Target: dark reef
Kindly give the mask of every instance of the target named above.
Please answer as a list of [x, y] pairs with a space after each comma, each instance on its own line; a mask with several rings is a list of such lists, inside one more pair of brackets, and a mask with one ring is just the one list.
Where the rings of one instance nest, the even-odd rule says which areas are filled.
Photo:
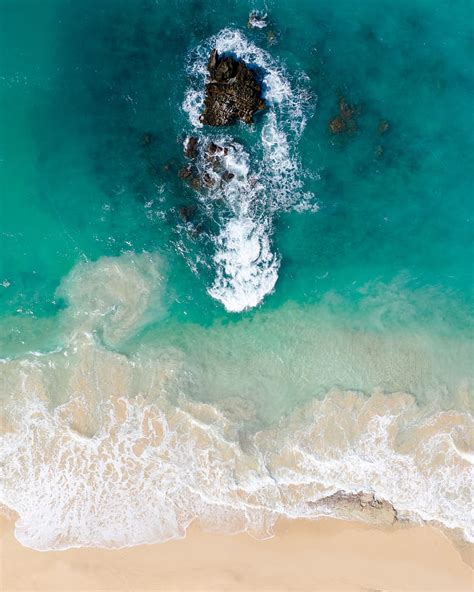
[[265, 108], [265, 103], [262, 97], [262, 89], [257, 79], [257, 74], [242, 61], [230, 56], [220, 56], [215, 48], [213, 49], [208, 62], [209, 81], [206, 85], [206, 93], [204, 103], [205, 108], [200, 120], [203, 124], [213, 126], [225, 126], [239, 120], [249, 123], [253, 123], [253, 116], [256, 112]]

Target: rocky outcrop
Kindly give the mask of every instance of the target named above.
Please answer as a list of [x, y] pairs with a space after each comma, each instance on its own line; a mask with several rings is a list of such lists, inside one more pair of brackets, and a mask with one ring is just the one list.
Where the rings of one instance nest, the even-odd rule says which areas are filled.
[[206, 92], [204, 102], [204, 111], [200, 119], [203, 124], [213, 126], [226, 126], [240, 119], [246, 123], [252, 123], [254, 113], [265, 108], [265, 103], [261, 95], [262, 91], [255, 72], [242, 61], [230, 56], [220, 56], [215, 48], [213, 49], [208, 62], [209, 81], [206, 85]]
[[178, 172], [178, 176], [191, 187], [196, 190], [207, 189], [211, 189], [231, 181], [235, 175], [231, 171], [227, 170], [224, 159], [229, 153], [229, 148], [224, 145], [220, 145], [212, 141], [203, 141], [193, 136], [189, 136], [184, 139], [183, 148], [184, 155], [191, 161], [187, 166], [181, 168]]

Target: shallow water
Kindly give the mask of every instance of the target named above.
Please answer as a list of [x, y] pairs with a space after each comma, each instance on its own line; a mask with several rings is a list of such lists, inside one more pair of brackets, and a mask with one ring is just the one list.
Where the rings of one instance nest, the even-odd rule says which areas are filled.
[[[473, 54], [472, 4], [464, 1], [451, 6], [426, 1], [338, 3], [290, 2], [224, 2], [217, 11], [210, 1], [45, 2], [0, 0], [0, 186], [1, 198], [0, 317], [1, 393], [4, 410], [2, 503], [18, 512], [17, 535], [23, 544], [42, 549], [85, 545], [122, 546], [180, 537], [194, 517], [210, 529], [268, 536], [278, 516], [313, 516], [328, 513], [320, 501], [335, 493], [367, 491], [392, 503], [401, 518], [433, 520], [473, 536], [468, 510], [472, 497], [472, 123]], [[213, 46], [237, 55], [261, 68], [267, 107], [252, 126], [235, 125], [223, 130], [206, 129], [198, 121], [207, 55]], [[225, 166], [236, 175], [224, 188], [194, 190], [178, 178], [185, 134], [196, 134], [201, 142], [232, 143]], [[327, 123], [338, 114], [340, 97], [356, 106], [355, 131], [332, 136]], [[268, 27], [251, 30], [245, 25], [252, 8], [267, 12]], [[193, 219], [185, 224], [178, 213], [181, 206], [196, 207]]]

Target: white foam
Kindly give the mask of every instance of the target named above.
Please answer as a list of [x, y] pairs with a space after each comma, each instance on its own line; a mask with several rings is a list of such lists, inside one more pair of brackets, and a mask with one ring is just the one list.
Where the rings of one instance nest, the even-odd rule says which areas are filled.
[[[240, 446], [237, 427], [215, 408], [182, 400], [180, 409], [159, 398], [152, 404], [136, 399], [111, 397], [93, 409], [79, 398], [50, 411], [40, 400], [28, 397], [10, 414], [13, 430], [3, 436], [1, 449], [2, 503], [19, 514], [15, 535], [23, 545], [42, 550], [83, 546], [120, 547], [159, 542], [182, 537], [191, 521], [197, 519], [204, 528], [229, 534], [246, 531], [259, 538], [271, 536], [277, 517], [315, 517], [329, 514], [351, 518], [346, 509], [325, 505], [326, 498], [339, 491], [350, 493], [369, 492], [392, 503], [400, 519], [436, 521], [450, 528], [461, 529], [469, 541], [474, 535], [469, 512], [472, 496], [472, 466], [446, 444], [454, 430], [448, 413], [424, 417], [407, 395], [386, 396], [386, 403], [349, 393], [333, 393], [325, 401], [314, 403], [275, 428], [247, 438], [246, 452]], [[117, 358], [110, 368], [127, 366], [125, 377], [150, 372], [151, 365]], [[473, 421], [459, 413], [454, 418], [458, 437], [468, 438]], [[97, 428], [89, 434], [81, 428], [81, 419], [91, 414], [97, 417]], [[45, 366], [36, 377], [39, 386], [46, 378]], [[429, 428], [434, 422], [438, 424], [434, 435]]]
[[217, 249], [214, 259], [216, 264], [217, 273], [215, 282], [209, 290], [210, 295], [220, 301], [229, 312], [239, 312], [258, 305], [264, 297], [272, 291], [278, 278], [279, 259], [271, 250], [269, 235], [264, 225], [255, 222], [249, 217], [240, 216], [232, 219], [225, 225], [216, 239]]

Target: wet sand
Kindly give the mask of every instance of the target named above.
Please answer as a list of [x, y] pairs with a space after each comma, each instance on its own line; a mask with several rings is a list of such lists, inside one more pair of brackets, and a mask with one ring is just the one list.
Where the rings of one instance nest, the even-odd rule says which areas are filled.
[[430, 526], [411, 526], [377, 527], [331, 519], [312, 521], [283, 521], [279, 523], [275, 537], [265, 541], [257, 541], [246, 535], [226, 536], [204, 533], [195, 526], [190, 528], [185, 539], [158, 545], [150, 545], [118, 550], [92, 549], [73, 549], [61, 552], [40, 552], [22, 547], [13, 536], [13, 522], [3, 518], [1, 532], [1, 572], [0, 587], [3, 592], [18, 591], [171, 591], [312, 591], [351, 590], [356, 591], [435, 590], [452, 591], [473, 589], [473, 572], [466, 561], [472, 560], [472, 546], [460, 550], [439, 530]]

